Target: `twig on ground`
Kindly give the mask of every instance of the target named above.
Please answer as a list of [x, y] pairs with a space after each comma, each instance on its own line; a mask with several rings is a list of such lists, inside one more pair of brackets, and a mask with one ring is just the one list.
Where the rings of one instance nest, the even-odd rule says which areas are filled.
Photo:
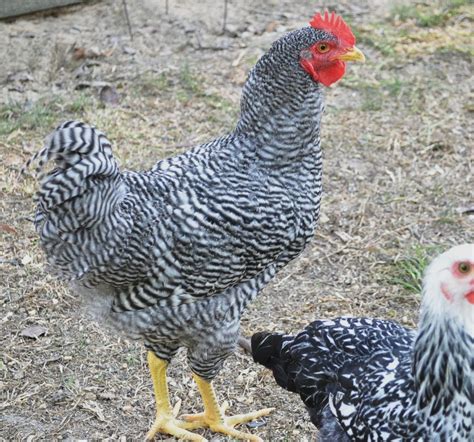
[[127, 23], [128, 30], [131, 40], [133, 40], [133, 36], [131, 24], [129, 17], [128, 11], [127, 4], [126, 0], [122, 0], [123, 4], [124, 11]]
[[228, 6], [228, 0], [224, 0], [224, 10], [223, 21], [223, 25], [222, 32], [225, 33], [226, 29], [227, 20]]

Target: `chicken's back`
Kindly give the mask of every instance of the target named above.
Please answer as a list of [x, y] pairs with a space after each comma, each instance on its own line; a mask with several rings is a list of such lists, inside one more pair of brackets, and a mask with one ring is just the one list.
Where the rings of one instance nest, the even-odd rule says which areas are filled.
[[181, 155], [160, 161], [152, 170], [145, 172], [120, 172], [111, 151], [110, 144], [102, 133], [82, 123], [70, 122], [62, 125], [50, 136], [45, 147], [37, 159], [41, 169], [54, 160], [57, 167], [43, 176], [38, 194], [37, 229], [50, 263], [58, 273], [87, 287], [101, 287], [102, 291], [114, 294], [113, 308], [115, 312], [141, 310], [155, 305], [166, 306], [182, 304], [224, 293], [227, 289], [251, 282], [269, 267], [272, 274], [300, 252], [313, 233], [317, 213], [309, 217], [299, 205], [312, 203], [301, 197], [301, 185], [260, 168], [240, 144], [245, 142], [234, 136], [225, 137], [195, 148]]
[[333, 320], [314, 321], [296, 336], [265, 333], [258, 333], [252, 337], [252, 352], [254, 360], [271, 369], [278, 384], [288, 390], [299, 394], [309, 412], [312, 422], [326, 434], [338, 435], [344, 440], [341, 432], [357, 440], [382, 434], [413, 434], [408, 427], [404, 428], [404, 415], [409, 416], [412, 422], [414, 410], [413, 381], [411, 373], [411, 361], [414, 333], [393, 322], [366, 318], [338, 318]]

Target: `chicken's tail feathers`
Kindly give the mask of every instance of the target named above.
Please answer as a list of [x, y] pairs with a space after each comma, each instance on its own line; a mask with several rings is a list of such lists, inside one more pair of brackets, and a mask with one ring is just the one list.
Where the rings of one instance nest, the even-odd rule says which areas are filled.
[[112, 152], [111, 144], [103, 133], [91, 126], [78, 121], [69, 121], [60, 125], [46, 140], [44, 147], [29, 160], [25, 167], [35, 166], [39, 187], [36, 197], [37, 209], [35, 219], [35, 226], [39, 234], [42, 246], [53, 269], [66, 279], [77, 279], [94, 272], [98, 272], [113, 260], [117, 261], [132, 224], [129, 205], [125, 204], [128, 190]]
[[280, 356], [281, 349], [284, 335], [282, 334], [275, 334], [267, 332], [257, 332], [251, 338], [251, 351], [254, 361], [271, 369], [274, 363]]
[[287, 348], [293, 340], [293, 336], [278, 333], [260, 332], [253, 335], [251, 339], [251, 351], [254, 361], [272, 370], [275, 379], [280, 386], [291, 391], [293, 390], [292, 383], [291, 374], [289, 370]]
[[[42, 210], [47, 211], [87, 191], [91, 184], [88, 178], [93, 177], [111, 177], [119, 175], [119, 167], [112, 153], [111, 144], [102, 132], [84, 123], [76, 121], [67, 121], [59, 126], [47, 137], [44, 147], [31, 158], [25, 165], [25, 169], [35, 165], [35, 174], [40, 184], [36, 199]], [[55, 168], [48, 168], [49, 164], [54, 164]]]

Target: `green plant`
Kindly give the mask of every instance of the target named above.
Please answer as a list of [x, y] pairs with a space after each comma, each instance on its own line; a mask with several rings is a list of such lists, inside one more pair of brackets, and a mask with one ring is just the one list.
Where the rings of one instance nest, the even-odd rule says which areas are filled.
[[408, 254], [397, 260], [393, 261], [389, 279], [392, 284], [400, 286], [410, 293], [420, 294], [422, 289], [422, 280], [424, 272], [431, 259], [431, 256], [437, 248], [431, 247], [415, 246]]
[[55, 99], [51, 100], [46, 100], [42, 99], [32, 104], [27, 103], [23, 104], [13, 102], [7, 105], [0, 107], [0, 135], [7, 135], [18, 129], [31, 130], [46, 128], [52, 125], [57, 117], [59, 109], [59, 100]]

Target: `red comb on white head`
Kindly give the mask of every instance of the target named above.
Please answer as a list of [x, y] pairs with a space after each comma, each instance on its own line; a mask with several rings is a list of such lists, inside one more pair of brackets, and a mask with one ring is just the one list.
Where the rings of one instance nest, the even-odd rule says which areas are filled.
[[356, 39], [350, 28], [341, 17], [333, 12], [330, 15], [328, 11], [325, 11], [324, 16], [318, 13], [314, 16], [310, 22], [310, 24], [313, 28], [323, 30], [331, 33], [335, 36], [344, 44], [348, 46], [354, 46]]

